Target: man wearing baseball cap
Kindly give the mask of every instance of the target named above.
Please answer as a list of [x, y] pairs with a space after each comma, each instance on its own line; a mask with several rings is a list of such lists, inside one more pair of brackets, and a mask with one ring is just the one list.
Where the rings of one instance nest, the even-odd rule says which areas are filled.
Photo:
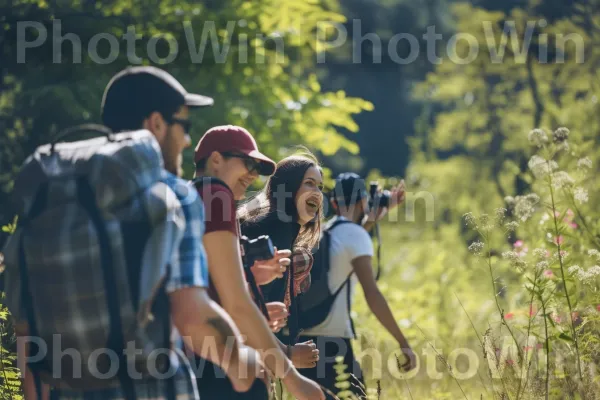
[[[208, 259], [211, 293], [230, 315], [247, 339], [248, 345], [260, 351], [266, 351], [269, 356], [264, 357], [265, 365], [275, 377], [282, 379], [288, 390], [296, 399], [306, 400], [323, 399], [323, 394], [316, 384], [300, 375], [285, 354], [263, 315], [253, 300], [246, 284], [240, 249], [240, 230], [236, 214], [236, 201], [243, 199], [247, 188], [261, 175], [267, 176], [275, 173], [276, 163], [260, 152], [252, 135], [245, 129], [238, 126], [227, 125], [212, 128], [202, 137], [195, 149], [196, 179], [198, 189], [206, 210], [206, 232], [203, 239]], [[268, 399], [268, 391], [262, 382], [257, 381], [247, 393], [236, 393], [217, 366], [203, 360], [198, 360], [205, 365], [198, 379], [198, 386], [202, 399]], [[278, 250], [274, 259], [260, 265], [255, 264], [252, 272], [257, 284], [264, 284], [282, 276], [290, 260], [291, 250]], [[267, 311], [273, 320], [283, 320], [287, 315], [287, 309], [275, 306]]]

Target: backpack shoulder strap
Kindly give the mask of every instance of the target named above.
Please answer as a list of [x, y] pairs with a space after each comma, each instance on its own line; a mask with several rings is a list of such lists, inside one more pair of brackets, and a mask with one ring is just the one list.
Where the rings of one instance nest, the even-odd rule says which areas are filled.
[[230, 192], [231, 190], [229, 187], [225, 182], [218, 178], [210, 176], [201, 176], [192, 180], [191, 183], [195, 186], [198, 191], [201, 191], [202, 187], [209, 184], [218, 184], [223, 186], [229, 190]]
[[328, 232], [332, 230], [336, 227], [343, 224], [349, 223], [353, 223], [353, 221], [348, 220], [344, 218], [345, 219], [338, 218], [332, 223], [325, 227], [324, 232]]
[[[335, 221], [329, 226], [324, 231], [330, 234], [330, 231], [337, 226], [348, 223], [352, 223], [354, 222], [346, 219], [338, 219]], [[333, 298], [336, 298], [337, 296], [341, 291], [349, 282], [351, 278], [354, 273], [353, 269], [348, 275], [341, 285], [336, 290], [332, 295]], [[331, 243], [327, 243], [328, 246]]]

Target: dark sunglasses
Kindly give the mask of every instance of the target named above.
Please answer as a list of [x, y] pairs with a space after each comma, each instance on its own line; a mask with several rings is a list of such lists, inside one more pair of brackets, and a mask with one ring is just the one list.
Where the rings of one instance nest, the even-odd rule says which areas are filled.
[[251, 173], [255, 171], [258, 171], [260, 166], [260, 162], [253, 158], [246, 155], [234, 153], [224, 152], [223, 151], [222, 155], [226, 157], [231, 157], [240, 158], [243, 162], [249, 173]]
[[180, 124], [186, 133], [190, 132], [192, 127], [192, 123], [191, 120], [186, 119], [182, 119], [174, 117], [170, 117], [169, 122], [171, 124]]

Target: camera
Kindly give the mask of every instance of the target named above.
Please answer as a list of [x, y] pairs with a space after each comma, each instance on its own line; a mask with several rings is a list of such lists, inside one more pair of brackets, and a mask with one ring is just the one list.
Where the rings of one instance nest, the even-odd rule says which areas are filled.
[[242, 255], [244, 266], [248, 268], [252, 267], [256, 261], [260, 261], [272, 259], [275, 255], [274, 246], [271, 239], [268, 235], [263, 235], [253, 239], [249, 239], [245, 236], [240, 237], [240, 241], [243, 251], [243, 255]]
[[380, 208], [384, 208], [389, 206], [391, 194], [389, 190], [385, 190], [381, 192], [378, 192], [379, 185], [377, 181], [372, 181], [370, 184], [369, 196], [370, 194], [369, 203], [369, 209]]

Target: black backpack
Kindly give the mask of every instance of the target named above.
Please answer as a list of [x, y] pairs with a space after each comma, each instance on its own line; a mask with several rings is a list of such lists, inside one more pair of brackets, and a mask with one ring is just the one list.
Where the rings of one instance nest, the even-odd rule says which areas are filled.
[[[318, 247], [314, 253], [314, 262], [310, 273], [311, 277], [311, 285], [308, 291], [300, 296], [298, 300], [298, 307], [299, 313], [298, 318], [299, 328], [304, 330], [312, 328], [322, 323], [328, 316], [337, 297], [344, 287], [347, 287], [348, 305], [348, 314], [350, 317], [350, 280], [354, 272], [353, 270], [341, 285], [332, 293], [329, 287], [329, 281], [328, 276], [330, 269], [330, 255], [331, 231], [336, 227], [343, 224], [354, 222], [344, 219], [338, 219], [325, 228]], [[352, 322], [352, 318], [350, 318], [353, 333], [354, 335], [354, 327]]]

